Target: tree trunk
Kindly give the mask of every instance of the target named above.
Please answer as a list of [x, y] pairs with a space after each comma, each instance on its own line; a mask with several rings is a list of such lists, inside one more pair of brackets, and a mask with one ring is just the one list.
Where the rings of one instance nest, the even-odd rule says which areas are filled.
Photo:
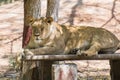
[[[59, 4], [59, 0], [47, 0], [47, 8], [46, 17], [51, 17], [49, 16], [53, 17], [54, 21], [58, 21], [58, 10]], [[42, 61], [41, 64], [42, 62], [41, 69], [43, 70], [42, 74], [43, 72], [42, 77], [43, 75], [42, 80], [52, 80], [52, 73], [51, 75], [52, 71], [51, 73], [52, 65], [52, 64], [56, 62], [54, 61]]]
[[[22, 73], [21, 78], [22, 76], [21, 80], [49, 80], [53, 79], [50, 77], [52, 76], [51, 73], [51, 67], [54, 61], [40, 61], [34, 62], [28, 61], [30, 62], [24, 61], [23, 64]], [[41, 0], [24, 0], [24, 24], [23, 39], [23, 45], [22, 43], [23, 48], [27, 45], [30, 39], [32, 33], [31, 32], [32, 29], [31, 28], [29, 25], [28, 17], [39, 18], [41, 17]], [[56, 22], [58, 19], [58, 8], [59, 0], [48, 0], [47, 5], [48, 5], [47, 7], [48, 9], [47, 8], [48, 13], [47, 11], [46, 16], [52, 16]]]
[[111, 70], [110, 69], [111, 80], [119, 80], [120, 78], [120, 60], [110, 60], [110, 64]]
[[50, 16], [54, 18], [54, 21], [58, 21], [58, 14], [59, 4], [59, 0], [48, 0], [47, 3], [47, 8], [46, 17], [50, 17]]
[[[28, 17], [38, 18], [42, 17], [40, 16], [41, 14], [41, 0], [24, 0], [24, 23], [23, 38], [23, 42], [22, 47], [24, 48], [28, 43], [30, 39], [32, 32], [31, 34], [32, 30], [32, 29], [29, 25], [29, 21], [28, 20], [29, 18]], [[36, 65], [36, 62], [27, 62], [23, 61], [23, 66], [21, 76], [21, 80], [41, 80], [39, 78], [39, 74], [38, 69], [40, 68], [36, 67], [35, 63]]]
[[23, 37], [23, 42], [22, 47], [24, 48], [27, 44], [29, 41], [31, 34], [30, 32], [32, 31], [30, 31], [31, 29], [28, 24], [29, 24], [28, 19], [28, 17], [38, 18], [42, 17], [40, 16], [41, 14], [41, 0], [24, 0], [24, 24]]

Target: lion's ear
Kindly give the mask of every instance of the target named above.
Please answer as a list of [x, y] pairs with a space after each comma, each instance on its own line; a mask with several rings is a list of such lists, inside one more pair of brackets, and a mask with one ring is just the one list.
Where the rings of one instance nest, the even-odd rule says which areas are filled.
[[47, 23], [49, 23], [53, 22], [53, 18], [51, 17], [47, 17], [46, 20]]
[[29, 21], [31, 23], [35, 21], [35, 18], [31, 17], [30, 16]]
[[27, 21], [30, 21], [27, 23], [33, 23], [35, 19], [36, 18], [31, 17], [33, 16], [28, 16], [27, 19]]

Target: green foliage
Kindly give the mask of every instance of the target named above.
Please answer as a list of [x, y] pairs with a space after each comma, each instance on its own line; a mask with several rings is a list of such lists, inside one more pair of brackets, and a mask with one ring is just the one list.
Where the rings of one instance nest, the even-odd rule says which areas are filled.
[[14, 69], [15, 69], [15, 62], [16, 64], [14, 57], [10, 57], [9, 60], [9, 66]]

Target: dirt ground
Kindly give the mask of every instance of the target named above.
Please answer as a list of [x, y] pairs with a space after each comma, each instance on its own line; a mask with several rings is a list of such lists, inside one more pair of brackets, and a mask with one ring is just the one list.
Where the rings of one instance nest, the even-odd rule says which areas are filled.
[[[60, 0], [59, 17], [59, 18], [58, 22], [61, 24], [65, 24], [70, 25], [68, 24], [75, 25], [81, 25], [98, 27], [102, 27], [107, 29], [113, 33], [120, 39], [120, 1], [118, 0], [116, 2], [115, 9], [114, 11], [115, 17], [113, 17], [110, 21], [111, 15], [112, 17], [111, 10], [113, 6], [113, 0], [82, 0], [82, 2], [79, 0]], [[22, 46], [22, 37], [19, 36], [22, 36], [23, 28], [23, 17], [24, 19], [23, 13], [24, 15], [23, 6], [23, 1], [16, 1], [16, 2], [0, 6], [0, 62], [0, 74], [2, 74], [8, 70], [10, 66], [9, 62], [12, 55], [16, 55], [18, 53], [22, 51], [21, 44]], [[82, 76], [88, 76], [97, 75], [95, 76], [104, 75], [102, 76], [107, 75], [109, 76], [109, 68], [110, 70], [109, 62], [108, 60], [104, 60], [100, 61], [101, 60], [97, 60], [91, 61], [86, 60], [82, 61], [70, 61], [75, 63], [78, 65], [79, 73]], [[44, 16], [46, 7], [46, 0], [42, 0], [42, 16]], [[110, 20], [106, 25], [105, 23], [109, 20]], [[116, 52], [120, 52], [120, 49], [119, 51]]]

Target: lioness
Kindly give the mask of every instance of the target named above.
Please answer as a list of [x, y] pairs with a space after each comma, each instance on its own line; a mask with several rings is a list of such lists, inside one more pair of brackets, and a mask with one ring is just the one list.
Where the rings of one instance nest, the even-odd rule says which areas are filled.
[[25, 48], [26, 49], [30, 49], [25, 51], [27, 51], [27, 53], [34, 54], [68, 54], [72, 51], [76, 50], [78, 55], [84, 54], [88, 56], [92, 56], [98, 54], [98, 52], [112, 52], [112, 53], [116, 51], [116, 50], [120, 48], [120, 42], [117, 38], [117, 37], [107, 30], [106, 30], [102, 28], [98, 28], [86, 26], [71, 26], [59, 25], [58, 23], [54, 22], [52, 17], [46, 17], [48, 18], [43, 17], [39, 19], [30, 19], [30, 27], [32, 27], [32, 35], [28, 44]]

